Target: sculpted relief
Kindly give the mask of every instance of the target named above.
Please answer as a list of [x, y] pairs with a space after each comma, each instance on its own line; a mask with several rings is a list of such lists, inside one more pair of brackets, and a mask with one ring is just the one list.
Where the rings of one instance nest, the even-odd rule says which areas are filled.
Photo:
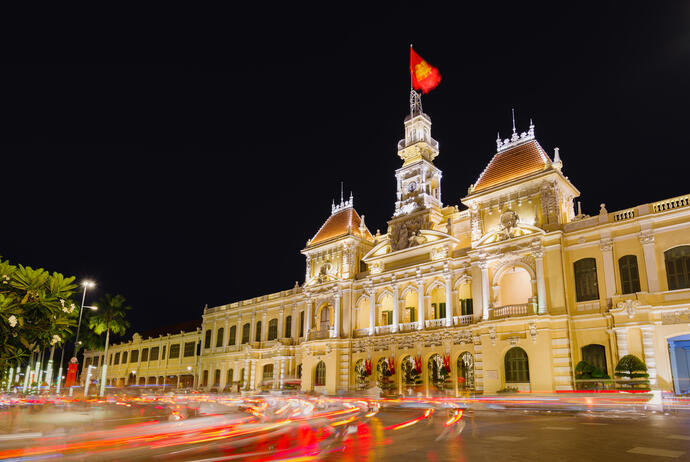
[[400, 250], [422, 244], [426, 242], [426, 238], [420, 234], [420, 230], [425, 228], [427, 224], [425, 217], [418, 217], [393, 225], [391, 232], [391, 247], [393, 251]]

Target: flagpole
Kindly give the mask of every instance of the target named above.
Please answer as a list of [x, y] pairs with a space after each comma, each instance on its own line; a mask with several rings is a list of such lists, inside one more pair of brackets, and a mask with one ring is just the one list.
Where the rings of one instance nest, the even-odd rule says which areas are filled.
[[[410, 85], [411, 93], [413, 90], [413, 83], [412, 76], [412, 72], [410, 69]], [[411, 44], [410, 42], [410, 48], [412, 51], [413, 46], [412, 42]]]

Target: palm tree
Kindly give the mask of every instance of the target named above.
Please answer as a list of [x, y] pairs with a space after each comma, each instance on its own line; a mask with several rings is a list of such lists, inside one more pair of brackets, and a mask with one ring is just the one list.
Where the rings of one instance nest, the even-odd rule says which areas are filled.
[[106, 331], [105, 349], [102, 366], [102, 374], [99, 395], [104, 397], [108, 360], [109, 336], [112, 330], [113, 334], [123, 335], [130, 323], [125, 319], [126, 312], [132, 308], [125, 305], [125, 297], [119, 294], [114, 296], [106, 294], [94, 304], [99, 308], [89, 319], [89, 327], [95, 334], [99, 335]]

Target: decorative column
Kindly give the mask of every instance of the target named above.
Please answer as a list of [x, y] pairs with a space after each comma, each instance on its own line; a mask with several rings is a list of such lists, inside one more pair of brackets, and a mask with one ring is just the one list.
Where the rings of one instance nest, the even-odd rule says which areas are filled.
[[425, 317], [425, 309], [424, 290], [424, 286], [423, 279], [419, 278], [421, 279], [417, 279], [418, 306], [418, 330], [424, 329]]
[[284, 388], [285, 368], [285, 358], [281, 358], [280, 361], [280, 369], [279, 384], [279, 388], [282, 389]]
[[266, 343], [267, 339], [268, 326], [267, 321], [267, 313], [264, 309], [262, 316], [262, 322], [261, 341]]
[[488, 266], [488, 262], [484, 259], [480, 259], [479, 266], [481, 270], [481, 280], [482, 302], [482, 320], [489, 320], [489, 287]]
[[255, 338], [256, 326], [256, 314], [254, 310], [251, 317], [250, 332], [249, 344], [253, 343]]
[[311, 299], [307, 299], [306, 303], [305, 328], [304, 336], [305, 340], [308, 340], [309, 334], [310, 329], [311, 331], [312, 313], [312, 301]]
[[627, 328], [624, 327], [620, 328], [613, 328], [616, 333], [618, 353], [618, 360], [627, 355], [628, 353]]
[[278, 339], [280, 339], [284, 338], [284, 327], [285, 329], [284, 322], [284, 307], [285, 306], [281, 305], [280, 314], [279, 314], [278, 335]]
[[533, 254], [535, 261], [537, 285], [538, 314], [547, 314], [546, 303], [545, 278], [544, 274], [543, 259], [543, 249], [539, 248], [533, 250]]
[[224, 338], [223, 337], [222, 343], [222, 347], [225, 348], [226, 345], [229, 344], [230, 333], [229, 328], [229, 318], [226, 317], [225, 321], [224, 332], [224, 337], [226, 336], [228, 337], [228, 342], [225, 342]]
[[645, 231], [640, 234], [639, 238], [642, 245], [643, 249], [648, 286], [648, 292], [657, 292], [660, 290], [658, 276], [655, 250], [654, 237], [651, 231]]
[[650, 385], [654, 386], [656, 383], [657, 374], [655, 353], [654, 346], [654, 326], [644, 326], [646, 327], [641, 327], [644, 358], [644, 360], [648, 369]]
[[290, 338], [295, 339], [295, 343], [296, 343], [297, 335], [296, 336], [298, 323], [299, 322], [298, 317], [298, 313], [296, 304], [293, 304], [291, 323], [291, 327]]
[[394, 283], [393, 288], [393, 322], [391, 332], [397, 332], [399, 325], [399, 290], [397, 284]]
[[616, 293], [615, 273], [613, 259], [613, 239], [600, 239], [600, 249], [602, 252], [606, 291], [606, 295], [607, 299], [611, 299]]
[[214, 319], [211, 335], [211, 343], [210, 347], [212, 352], [215, 352], [216, 348], [217, 328], [217, 323]]
[[256, 359], [252, 359], [251, 361], [250, 370], [250, 390], [254, 390], [255, 388], [255, 383], [256, 363]]
[[376, 318], [376, 291], [372, 286], [369, 290], [369, 300], [370, 304], [369, 313], [369, 336], [373, 336], [375, 332]]
[[341, 309], [340, 305], [341, 303], [341, 294], [338, 290], [334, 294], [334, 331], [333, 338], [340, 338], [341, 326], [341, 317], [340, 313]]
[[241, 386], [243, 390], [244, 389], [248, 388], [248, 382], [250, 371], [250, 361], [249, 359], [245, 359], [244, 363], [244, 374], [242, 374], [242, 382]]
[[453, 307], [452, 284], [452, 277], [450, 273], [446, 273], [444, 278], [445, 280], [445, 287], [446, 309], [446, 318], [445, 323], [446, 327], [451, 327], [453, 322]]

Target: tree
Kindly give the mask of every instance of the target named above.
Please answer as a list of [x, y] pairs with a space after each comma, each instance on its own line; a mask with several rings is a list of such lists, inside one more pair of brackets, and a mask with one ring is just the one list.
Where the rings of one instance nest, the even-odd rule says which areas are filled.
[[118, 335], [123, 335], [130, 324], [126, 319], [126, 312], [132, 308], [125, 305], [126, 299], [120, 294], [113, 296], [110, 294], [106, 294], [94, 304], [99, 308], [96, 312], [89, 317], [89, 327], [95, 334], [100, 335], [104, 332], [106, 333], [104, 356], [102, 367], [102, 374], [99, 394], [103, 396], [105, 388], [105, 382], [107, 374], [109, 339], [111, 332]]
[[74, 282], [75, 277], [65, 277], [59, 273], [51, 273], [41, 268], [36, 269], [20, 265], [16, 266], [0, 259], [0, 338], [4, 339], [0, 344], [0, 368], [18, 364], [30, 354], [38, 350], [64, 343], [65, 339], [72, 334], [72, 327], [76, 325], [75, 319], [79, 311], [75, 302], [71, 300], [77, 286]]
[[[647, 367], [645, 363], [641, 359], [634, 355], [629, 354], [622, 357], [619, 361], [615, 369], [615, 376], [630, 379], [648, 378]], [[650, 383], [646, 380], [638, 382], [644, 387], [648, 387]]]

